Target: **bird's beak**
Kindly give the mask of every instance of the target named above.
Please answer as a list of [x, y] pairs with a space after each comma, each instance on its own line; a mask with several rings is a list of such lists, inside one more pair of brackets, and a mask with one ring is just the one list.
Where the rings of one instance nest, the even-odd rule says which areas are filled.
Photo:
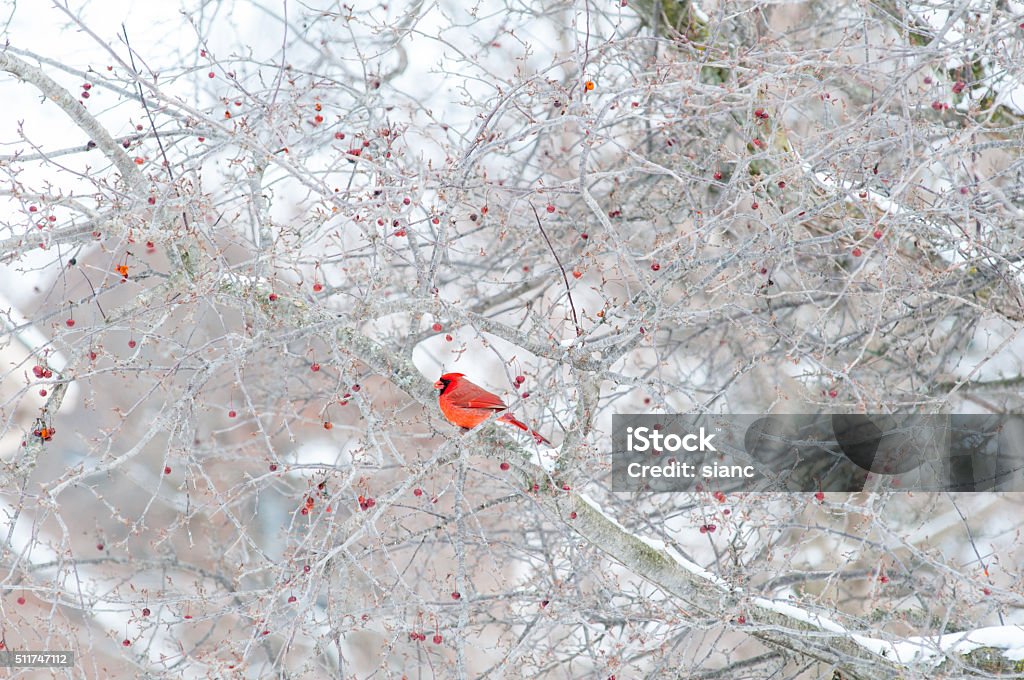
[[433, 387], [436, 389], [443, 389], [444, 385], [441, 380], [435, 381]]

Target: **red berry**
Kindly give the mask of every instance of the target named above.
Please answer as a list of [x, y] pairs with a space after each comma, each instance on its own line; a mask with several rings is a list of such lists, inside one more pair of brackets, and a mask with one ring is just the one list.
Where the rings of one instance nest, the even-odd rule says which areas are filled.
[[582, 277], [582, 273], [578, 270], [573, 270], [572, 274], [574, 278], [578, 279]]
[[167, 475], [171, 474], [172, 470], [173, 469], [169, 466], [165, 466], [163, 472], [164, 470], [164, 474]]
[[457, 591], [453, 591], [451, 594], [452, 599], [457, 600], [461, 599], [461, 594]]
[[584, 232], [580, 234], [581, 239], [586, 240], [589, 238], [588, 234]]
[[562, 487], [563, 490], [568, 491], [571, 489], [570, 485], [568, 484], [563, 484]]
[[652, 271], [659, 271], [660, 269], [660, 264], [654, 262], [651, 266]]
[[277, 301], [278, 297], [276, 293], [270, 293], [268, 297], [269, 301], [274, 302], [272, 301]]
[[334, 136], [335, 138], [336, 139], [341, 140], [345, 139], [345, 134], [342, 132], [336, 132]]
[[530, 393], [524, 391], [521, 395], [522, 398], [525, 399], [529, 397], [530, 395]]
[[952, 91], [957, 94], [961, 93], [965, 87], [965, 83], [959, 80], [952, 86]]
[[122, 643], [122, 644], [124, 647], [128, 647], [131, 645], [131, 641], [127, 639], [124, 639]]
[[510, 469], [510, 465], [508, 462], [504, 461], [502, 462], [501, 462], [499, 466], [502, 471], [506, 471]]
[[320, 292], [323, 290], [323, 286], [321, 283], [317, 282], [312, 287], [313, 292]]
[[403, 204], [407, 206], [410, 205], [411, 201], [412, 200], [408, 197], [405, 197], [403, 200]]
[[155, 205], [156, 201], [155, 197], [152, 197], [152, 196], [148, 198], [147, 201], [149, 205]]
[[554, 205], [548, 204], [546, 207], [546, 211], [549, 213], [554, 213], [556, 209]]
[[90, 350], [89, 355], [90, 360], [95, 361], [97, 357], [97, 353], [95, 351], [91, 351]]
[[151, 610], [147, 607], [142, 609], [141, 614], [143, 617], [147, 617], [151, 614]]
[[25, 597], [21, 596], [19, 596], [16, 601], [17, 601], [17, 604], [21, 605], [25, 605], [26, 601]]
[[68, 318], [65, 322], [68, 328], [73, 327], [75, 324], [75, 320], [72, 318]]
[[576, 519], [577, 517], [577, 513], [574, 511], [573, 510], [570, 514], [570, 519]]
[[700, 533], [703, 534], [707, 533], [707, 527], [706, 525], [702, 525], [699, 529]]
[[440, 644], [443, 640], [442, 636], [439, 634], [435, 634], [432, 639], [435, 645], [436, 644]]
[[436, 322], [434, 323], [433, 323], [431, 329], [435, 332], [440, 332], [443, 328], [441, 324]]
[[815, 499], [821, 502], [824, 500], [824, 493], [821, 491], [819, 491], [814, 494]]
[[37, 364], [33, 366], [32, 370], [34, 375], [38, 378], [42, 378], [44, 375], [44, 370], [45, 370], [42, 366]]
[[278, 467], [276, 463], [271, 463], [269, 466], [269, 470], [272, 472], [277, 471]]
[[855, 257], [859, 257], [862, 255], [862, 251], [859, 247], [855, 247], [851, 252], [851, 254]]
[[415, 488], [413, 491], [414, 496], [419, 497], [423, 496], [423, 490], [420, 488]]
[[316, 372], [320, 371], [320, 367], [319, 363], [314, 362], [310, 367], [311, 371]]
[[131, 348], [135, 348], [137, 344], [135, 340], [131, 339], [128, 343], [128, 347]]
[[97, 543], [96, 548], [98, 551], [102, 551], [104, 548], [105, 547], [103, 543]]
[[39, 395], [43, 397], [47, 396], [48, 393], [46, 389], [40, 389], [39, 391]]
[[520, 385], [524, 383], [526, 379], [525, 376], [521, 375], [517, 375], [515, 378], [516, 383]]
[[52, 371], [48, 368], [43, 371], [43, 377], [48, 379], [52, 377]]
[[215, 78], [215, 73], [212, 71], [208, 73], [208, 78], [212, 79]]
[[713, 175], [713, 179], [717, 180], [721, 180], [723, 176], [721, 172], [720, 171], [716, 171]]
[[228, 414], [227, 414], [229, 418], [234, 418], [238, 415], [236, 411], [232, 409], [233, 410], [229, 410]]
[[454, 339], [453, 338], [450, 334], [446, 334], [445, 338], [446, 340], [446, 341], [450, 342]]
[[835, 390], [830, 390], [829, 393], [828, 393], [831, 398], [836, 398], [837, 396], [837, 391]]
[[38, 208], [35, 206], [31, 206], [27, 209], [32, 213], [37, 212]]
[[323, 424], [324, 429], [329, 430], [333, 428], [333, 424], [329, 421], [325, 421]]

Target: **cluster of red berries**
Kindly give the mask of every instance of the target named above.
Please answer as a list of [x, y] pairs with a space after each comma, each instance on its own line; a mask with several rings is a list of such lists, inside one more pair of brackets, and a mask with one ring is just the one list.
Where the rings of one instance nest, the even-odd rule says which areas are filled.
[[[426, 640], [426, 635], [423, 633], [414, 632], [410, 632], [409, 637], [411, 641], [421, 641], [421, 642]], [[432, 638], [433, 644], [441, 644], [444, 638], [437, 632]]]
[[375, 500], [371, 497], [368, 498], [361, 495], [357, 497], [361, 511], [366, 511], [375, 506], [376, 504]]

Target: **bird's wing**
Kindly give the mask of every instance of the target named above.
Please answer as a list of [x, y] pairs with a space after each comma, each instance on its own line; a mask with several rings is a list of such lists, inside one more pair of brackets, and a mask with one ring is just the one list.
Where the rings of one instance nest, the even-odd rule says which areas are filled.
[[503, 410], [508, 407], [501, 399], [493, 395], [475, 395], [465, 401], [466, 406], [470, 408], [477, 408], [497, 410]]
[[464, 378], [460, 378], [451, 396], [452, 402], [466, 408], [498, 410], [503, 410], [508, 407], [498, 396], [469, 381]]

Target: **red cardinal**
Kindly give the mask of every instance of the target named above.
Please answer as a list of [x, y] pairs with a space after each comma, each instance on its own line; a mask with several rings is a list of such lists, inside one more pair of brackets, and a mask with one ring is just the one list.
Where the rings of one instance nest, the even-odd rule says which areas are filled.
[[[505, 411], [508, 407], [498, 396], [484, 389], [465, 378], [462, 373], [445, 373], [433, 386], [440, 391], [438, 400], [441, 411], [450, 422], [465, 429], [470, 429], [480, 424], [493, 413]], [[538, 443], [551, 444], [548, 440], [506, 411], [496, 419], [530, 433]]]

